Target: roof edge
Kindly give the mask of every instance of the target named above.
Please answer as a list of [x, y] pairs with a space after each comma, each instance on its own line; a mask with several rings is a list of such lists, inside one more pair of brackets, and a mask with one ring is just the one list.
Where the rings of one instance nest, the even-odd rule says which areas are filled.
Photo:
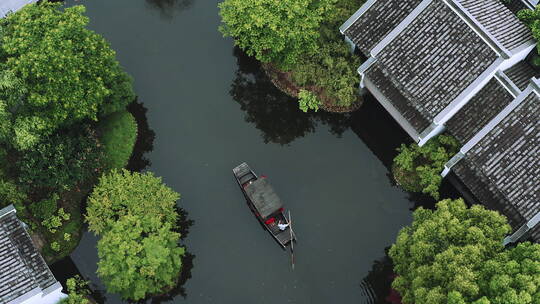
[[382, 40], [371, 50], [371, 57], [375, 57], [393, 40], [419, 16], [434, 0], [423, 0], [404, 20], [400, 23]]
[[341, 33], [345, 35], [345, 31], [353, 24], [364, 14], [365, 14], [377, 0], [369, 0], [361, 6], [354, 14], [341, 25], [339, 29]]
[[490, 34], [488, 30], [471, 14], [459, 3], [455, 0], [443, 0], [443, 2], [459, 16], [481, 39], [485, 41], [488, 46], [493, 49], [496, 53], [505, 59], [509, 59], [511, 57], [512, 53], [497, 40], [494, 36]]
[[16, 210], [12, 203], [6, 207], [2, 209], [0, 209], [0, 218], [12, 212], [16, 212]]

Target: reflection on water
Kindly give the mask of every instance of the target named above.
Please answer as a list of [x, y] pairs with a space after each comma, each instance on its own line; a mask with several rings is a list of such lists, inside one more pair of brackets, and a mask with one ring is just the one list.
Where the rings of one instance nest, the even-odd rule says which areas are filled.
[[[391, 259], [386, 255], [380, 259], [373, 262], [372, 268], [366, 277], [360, 282], [360, 289], [362, 294], [366, 299], [365, 304], [400, 304], [399, 296], [396, 298], [397, 293], [390, 287], [394, 276]], [[388, 252], [389, 247], [384, 251]]]
[[169, 19], [173, 18], [176, 14], [180, 12], [190, 8], [193, 4], [195, 0], [146, 0], [147, 6], [153, 9], [157, 9], [159, 11], [162, 18]]
[[137, 137], [132, 154], [128, 162], [127, 170], [139, 172], [151, 165], [150, 160], [144, 154], [153, 150], [153, 144], [155, 137], [155, 133], [149, 126], [146, 114], [148, 110], [142, 103], [136, 100], [128, 105], [127, 109], [134, 117], [137, 123]]
[[245, 120], [254, 124], [256, 128], [260, 130], [265, 143], [275, 143], [283, 145], [289, 144], [297, 138], [302, 137], [315, 131], [318, 122], [328, 125], [332, 133], [339, 136], [351, 126], [351, 114], [335, 114], [322, 111], [305, 113], [299, 109], [297, 100], [285, 94], [276, 88], [261, 68], [259, 63], [253, 58], [248, 56], [236, 47], [233, 52], [237, 59], [238, 67], [230, 92], [234, 100], [238, 102], [245, 113]]

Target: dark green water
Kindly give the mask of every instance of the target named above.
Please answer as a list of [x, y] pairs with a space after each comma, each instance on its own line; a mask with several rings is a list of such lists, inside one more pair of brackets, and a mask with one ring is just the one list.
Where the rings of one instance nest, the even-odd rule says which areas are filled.
[[[188, 251], [194, 256], [191, 276], [183, 286], [183, 291], [169, 303], [369, 303], [361, 282], [394, 239], [399, 229], [411, 221], [411, 204], [406, 193], [391, 185], [385, 163], [399, 139], [403, 140], [402, 132], [380, 108], [368, 102], [363, 109], [351, 116], [321, 115], [306, 115], [298, 111], [294, 102], [275, 91], [252, 61], [233, 51], [232, 39], [223, 39], [217, 29], [219, 22], [217, 1], [199, 0], [187, 1], [89, 0], [76, 2], [86, 5], [92, 29], [103, 35], [117, 52], [119, 61], [134, 78], [136, 92], [146, 108], [149, 126], [156, 134], [152, 151], [145, 156], [152, 162], [147, 169], [162, 177], [165, 183], [183, 195], [179, 204], [194, 222], [185, 241]], [[295, 247], [296, 269], [291, 271], [289, 255], [281, 249], [261, 227], [248, 209], [232, 174], [232, 168], [245, 160], [258, 173], [267, 175], [292, 214], [299, 241]], [[82, 274], [91, 279], [99, 288], [104, 289], [95, 274], [97, 266], [96, 238], [87, 232], [72, 258]], [[122, 303], [118, 296], [106, 294], [106, 303]]]

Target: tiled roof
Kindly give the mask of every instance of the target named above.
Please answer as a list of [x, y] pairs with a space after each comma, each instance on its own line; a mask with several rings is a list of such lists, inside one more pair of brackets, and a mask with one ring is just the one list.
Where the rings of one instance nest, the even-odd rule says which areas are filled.
[[524, 24], [520, 22], [514, 14], [499, 0], [452, 0], [459, 4], [469, 13], [473, 16], [476, 21], [484, 27], [486, 31], [494, 37], [502, 45], [509, 50], [516, 48], [533, 39], [531, 32]]
[[411, 125], [419, 133], [428, 127], [430, 123], [423, 115], [408, 103], [405, 97], [400, 92], [376, 65], [375, 63], [365, 72], [365, 77], [374, 84], [377, 88]]
[[56, 283], [56, 280], [38, 251], [34, 246], [29, 235], [16, 216], [14, 211], [6, 212], [10, 207], [0, 210], [0, 303], [7, 303], [37, 288], [44, 289]]
[[[456, 173], [469, 187], [474, 188], [476, 183], [483, 183], [483, 189], [470, 189], [490, 200], [490, 195], [482, 195], [483, 192], [490, 191], [492, 197], [515, 209], [526, 220], [531, 219], [536, 213], [540, 212], [540, 174], [540, 122], [539, 118], [540, 108], [540, 98], [533, 92], [465, 155], [464, 164], [458, 163], [453, 169]], [[469, 167], [468, 171], [463, 167]]]
[[382, 0], [376, 0], [363, 15], [354, 22], [349, 28], [345, 30], [344, 34], [351, 39], [360, 50], [367, 56], [376, 44], [377, 44], [392, 30], [422, 1], [420, 0], [396, 0], [392, 1]]
[[432, 119], [486, 70], [498, 57], [496, 53], [454, 12], [442, 1], [435, 0], [408, 26], [377, 55], [377, 64], [415, 108], [425, 116]]
[[27, 4], [37, 2], [37, 0], [0, 0], [0, 18], [2, 18], [7, 14], [10, 12], [14, 12], [20, 9]]
[[506, 106], [511, 102], [514, 98], [501, 84], [496, 78], [492, 78], [485, 87], [480, 90], [474, 97], [451, 118], [446, 124], [447, 130], [463, 144], [465, 144]]
[[539, 72], [534, 70], [527, 61], [521, 61], [510, 68], [503, 73], [514, 82], [519, 89], [523, 91], [527, 87], [529, 83], [532, 78], [540, 76]]

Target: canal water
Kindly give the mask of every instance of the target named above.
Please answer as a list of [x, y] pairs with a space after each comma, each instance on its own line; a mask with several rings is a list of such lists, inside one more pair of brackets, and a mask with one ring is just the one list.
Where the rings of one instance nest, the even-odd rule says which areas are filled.
[[[408, 194], [393, 186], [388, 174], [388, 165], [396, 146], [407, 138], [389, 116], [369, 96], [362, 109], [352, 115], [306, 114], [299, 111], [295, 102], [275, 89], [253, 61], [234, 48], [232, 39], [224, 39], [217, 29], [220, 22], [216, 0], [92, 0], [71, 2], [67, 5], [84, 4], [91, 20], [90, 28], [103, 35], [117, 52], [118, 60], [132, 76], [139, 102], [139, 113], [146, 114], [148, 126], [146, 148], [147, 170], [152, 171], [182, 195], [179, 204], [192, 222], [184, 242], [190, 256], [185, 262], [184, 284], [167, 298], [154, 299], [154, 303], [322, 303], [375, 303], [374, 293], [365, 278], [376, 277], [384, 262], [385, 248], [392, 244], [400, 228], [411, 222], [411, 208], [415, 205]], [[267, 176], [291, 212], [298, 241], [295, 247], [296, 269], [291, 270], [289, 253], [282, 250], [261, 227], [248, 208], [232, 174], [232, 167], [246, 161], [256, 172]], [[95, 274], [97, 266], [96, 237], [87, 232], [71, 257], [78, 270], [100, 290], [105, 288]], [[104, 293], [104, 303], [124, 303], [117, 295]], [[380, 281], [389, 279], [386, 272]]]

